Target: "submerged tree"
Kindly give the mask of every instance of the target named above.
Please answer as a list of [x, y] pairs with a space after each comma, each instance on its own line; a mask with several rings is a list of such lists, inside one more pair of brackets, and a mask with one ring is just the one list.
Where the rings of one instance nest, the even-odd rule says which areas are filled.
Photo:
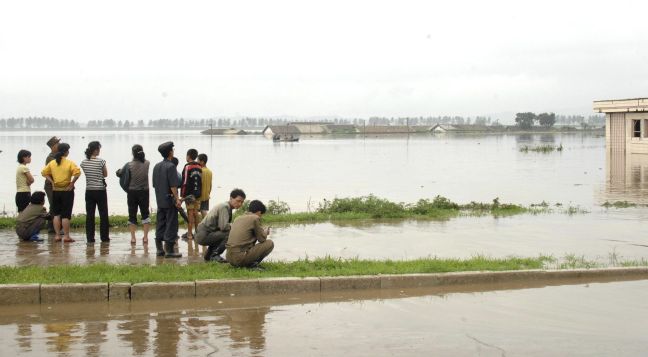
[[553, 126], [554, 125], [556, 121], [556, 117], [555, 113], [540, 113], [542, 114], [538, 114], [537, 118], [539, 125], [549, 128]]
[[526, 112], [524, 113], [517, 113], [516, 116], [515, 121], [518, 126], [523, 129], [529, 129], [533, 126], [534, 122], [537, 118], [536, 119], [536, 114], [531, 112]]

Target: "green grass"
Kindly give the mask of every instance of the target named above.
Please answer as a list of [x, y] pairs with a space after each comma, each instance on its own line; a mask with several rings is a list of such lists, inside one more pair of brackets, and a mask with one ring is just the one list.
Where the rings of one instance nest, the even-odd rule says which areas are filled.
[[608, 201], [607, 201], [601, 206], [608, 208], [614, 207], [615, 208], [624, 208], [637, 207], [637, 204], [626, 201], [616, 201], [612, 203]]
[[[313, 212], [292, 212], [287, 203], [279, 200], [268, 201], [267, 212], [263, 218], [265, 223], [280, 223], [293, 224], [335, 221], [393, 219], [444, 220], [460, 216], [476, 216], [491, 215], [495, 217], [501, 217], [528, 213], [533, 214], [551, 212], [549, 205], [545, 202], [527, 207], [513, 204], [501, 203], [497, 197], [491, 203], [471, 202], [467, 204], [459, 204], [439, 195], [432, 199], [421, 199], [414, 203], [394, 202], [371, 195], [366, 196], [347, 198], [335, 198], [331, 200], [323, 200]], [[109, 220], [111, 228], [128, 228], [128, 217], [124, 215], [111, 215]], [[83, 229], [85, 225], [85, 215], [74, 215], [70, 223], [72, 229]], [[8, 229], [15, 227], [15, 219], [11, 217], [0, 217], [0, 229]], [[247, 210], [247, 200], [242, 208], [236, 211], [235, 218]], [[569, 214], [585, 213], [571, 208], [565, 211]], [[155, 225], [155, 214], [151, 215], [152, 225]], [[96, 218], [97, 226], [100, 220]], [[180, 223], [185, 224], [181, 218]]]
[[444, 259], [432, 258], [403, 261], [391, 260], [383, 261], [327, 258], [298, 260], [294, 262], [270, 262], [262, 264], [267, 270], [263, 272], [253, 271], [246, 269], [234, 268], [226, 264], [209, 264], [205, 263], [184, 265], [172, 264], [148, 265], [114, 265], [104, 264], [82, 265], [32, 266], [18, 267], [0, 266], [0, 284], [21, 283], [77, 283], [100, 282], [128, 282], [132, 283], [147, 282], [191, 281], [205, 279], [257, 278], [262, 277], [309, 277], [363, 275], [452, 272], [469, 271], [494, 271], [540, 269], [548, 258], [544, 257], [532, 258], [519, 258], [515, 257], [500, 259], [478, 256], [468, 259]]

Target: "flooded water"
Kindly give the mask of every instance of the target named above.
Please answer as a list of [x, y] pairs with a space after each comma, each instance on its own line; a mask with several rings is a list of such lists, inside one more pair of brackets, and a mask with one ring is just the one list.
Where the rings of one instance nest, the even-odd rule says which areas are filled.
[[[573, 253], [604, 265], [614, 265], [623, 260], [640, 260], [648, 257], [648, 227], [644, 223], [647, 212], [643, 209], [628, 209], [575, 215], [557, 214], [544, 214], [502, 218], [484, 217], [462, 217], [443, 222], [431, 221], [334, 222], [303, 225], [275, 226], [271, 237], [275, 242], [275, 249], [268, 259], [287, 261], [328, 256], [346, 258], [377, 259], [409, 259], [430, 257], [451, 258], [469, 258], [476, 255], [495, 257], [549, 255], [559, 259]], [[71, 236], [79, 241], [72, 244], [53, 243], [49, 240], [43, 243], [19, 242], [12, 231], [0, 231], [0, 265], [45, 265], [69, 263], [82, 264], [101, 262], [132, 264], [152, 264], [165, 261], [156, 257], [154, 241], [143, 247], [140, 240], [136, 246], [130, 246], [130, 234], [123, 230], [112, 232], [110, 244], [97, 243], [86, 246], [84, 231], [74, 231]], [[203, 248], [181, 240], [179, 246], [184, 256], [177, 263], [200, 262]]]
[[356, 356], [424, 356], [643, 356], [648, 348], [648, 337], [645, 333], [645, 320], [648, 315], [648, 280], [633, 281], [554, 286], [533, 285], [499, 286], [499, 291], [488, 291], [478, 287], [463, 287], [458, 290], [410, 290], [251, 298], [231, 297], [207, 300], [151, 301], [146, 303], [0, 307], [0, 342], [6, 355], [42, 356], [54, 353], [65, 356], [326, 356], [349, 354]]
[[[70, 158], [79, 164], [84, 157], [83, 152], [89, 141], [98, 140], [103, 144], [102, 155], [108, 166], [109, 212], [123, 214], [127, 212], [125, 193], [121, 190], [114, 172], [130, 159], [130, 147], [136, 143], [142, 144], [152, 164], [161, 160], [156, 146], [169, 139], [176, 143], [176, 155], [183, 161], [187, 149], [194, 148], [209, 155], [209, 167], [213, 169], [215, 190], [212, 202], [224, 201], [233, 187], [243, 188], [251, 199], [279, 199], [287, 202], [296, 211], [305, 211], [309, 206], [314, 209], [322, 199], [373, 194], [396, 201], [411, 202], [440, 195], [460, 203], [474, 201], [489, 202], [498, 196], [502, 202], [523, 204], [538, 203], [542, 201], [568, 203], [588, 207], [596, 206], [607, 198], [605, 140], [600, 134], [585, 133], [528, 135], [442, 136], [427, 135], [370, 137], [346, 136], [337, 138], [304, 136], [299, 143], [275, 143], [262, 136], [205, 136], [196, 131], [110, 132], [0, 132], [0, 165], [10, 170], [11, 175], [0, 176], [0, 207], [11, 213], [14, 209], [16, 152], [24, 147], [33, 153], [31, 168], [37, 178], [31, 190], [41, 189], [45, 180], [39, 174], [49, 150], [44, 144], [51, 135], [58, 135], [71, 145]], [[518, 151], [523, 145], [563, 144], [564, 151], [547, 154]], [[85, 182], [83, 176], [77, 186], [75, 212], [83, 213]], [[641, 186], [624, 195], [640, 197], [645, 187]]]
[[[130, 158], [130, 145], [142, 143], [151, 162], [158, 162], [157, 144], [173, 139], [180, 157], [190, 146], [209, 154], [209, 165], [214, 172], [214, 192], [211, 202], [224, 201], [232, 187], [244, 188], [250, 199], [278, 199], [288, 202], [294, 211], [314, 210], [321, 199], [373, 194], [396, 201], [414, 202], [419, 199], [443, 195], [456, 202], [489, 201], [498, 196], [502, 202], [525, 204], [547, 202], [579, 207], [588, 212], [571, 215], [558, 213], [497, 218], [489, 217], [464, 217], [443, 221], [396, 221], [342, 222], [284, 226], [278, 224], [272, 232], [277, 246], [270, 259], [283, 260], [327, 256], [370, 259], [406, 259], [431, 256], [446, 257], [468, 257], [480, 254], [495, 257], [575, 254], [606, 264], [612, 259], [648, 259], [648, 229], [644, 223], [648, 215], [648, 207], [606, 209], [600, 206], [604, 201], [627, 201], [640, 204], [648, 204], [648, 155], [606, 155], [604, 136], [594, 133], [576, 133], [525, 135], [429, 135], [364, 137], [303, 137], [299, 143], [273, 143], [263, 136], [209, 137], [194, 131], [85, 132], [45, 133], [0, 132], [0, 163], [5, 167], [15, 167], [14, 153], [22, 147], [33, 151], [32, 171], [38, 173], [48, 152], [44, 142], [55, 133], [72, 145], [71, 159], [81, 162], [83, 149], [90, 140], [100, 140], [103, 145], [102, 155], [109, 167], [109, 211], [120, 214], [126, 214], [126, 199], [113, 172]], [[86, 246], [83, 231], [72, 232], [78, 242], [70, 245], [18, 243], [13, 231], [0, 231], [0, 263], [9, 265], [106, 262], [123, 263], [156, 263], [152, 242], [148, 248], [130, 246], [128, 234], [113, 230], [111, 244]], [[12, 168], [11, 175], [0, 176], [0, 205], [8, 211], [13, 210], [14, 178]], [[550, 153], [520, 152], [520, 147], [542, 144], [563, 145], [563, 151]], [[182, 242], [180, 247], [185, 255], [181, 263], [200, 261], [199, 248]], [[83, 178], [77, 188], [75, 212], [83, 213]], [[43, 179], [37, 174], [34, 189], [42, 187]]]

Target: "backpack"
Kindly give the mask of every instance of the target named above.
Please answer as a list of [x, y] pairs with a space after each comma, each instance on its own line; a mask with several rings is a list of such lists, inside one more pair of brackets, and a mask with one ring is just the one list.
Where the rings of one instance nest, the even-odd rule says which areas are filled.
[[184, 197], [191, 195], [197, 200], [201, 197], [202, 181], [202, 168], [199, 163], [193, 162], [185, 164], [182, 175], [181, 192], [181, 196]]
[[128, 192], [131, 177], [130, 176], [130, 171], [129, 164], [131, 164], [127, 162], [121, 169], [117, 170], [116, 174], [120, 179], [119, 178], [119, 183], [122, 188], [125, 192]]

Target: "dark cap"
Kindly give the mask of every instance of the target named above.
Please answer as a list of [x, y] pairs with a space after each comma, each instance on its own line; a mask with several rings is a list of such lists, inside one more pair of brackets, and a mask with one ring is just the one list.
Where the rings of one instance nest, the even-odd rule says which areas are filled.
[[158, 150], [162, 156], [166, 158], [171, 150], [173, 149], [174, 145], [175, 144], [171, 141], [158, 145]]
[[62, 140], [58, 137], [54, 136], [47, 141], [47, 146], [51, 148], [52, 147], [56, 144], [57, 144]]

